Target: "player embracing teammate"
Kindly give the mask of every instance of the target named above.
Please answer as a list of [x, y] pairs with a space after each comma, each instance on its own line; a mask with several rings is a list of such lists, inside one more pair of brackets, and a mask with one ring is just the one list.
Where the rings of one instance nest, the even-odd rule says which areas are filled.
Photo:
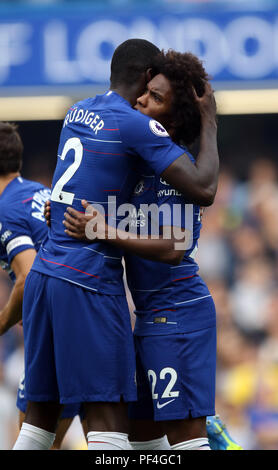
[[[111, 87], [106, 93], [76, 103], [67, 114], [60, 138], [57, 163], [52, 183], [51, 206], [51, 228], [37, 255], [25, 285], [23, 320], [25, 351], [27, 413], [14, 449], [48, 449], [52, 445], [59, 416], [64, 405], [78, 402], [83, 403], [88, 431], [88, 449], [129, 449], [127, 403], [137, 401], [137, 392], [134, 377], [136, 361], [128, 306], [126, 300], [123, 279], [122, 257], [126, 247], [100, 239], [93, 242], [71, 237], [65, 232], [64, 213], [68, 206], [79, 212], [84, 210], [81, 202], [84, 198], [91, 204], [101, 204], [104, 208], [108, 207], [108, 196], [116, 196], [117, 207], [131, 200], [133, 191], [145, 168], [153, 173], [155, 182], [160, 178], [184, 196], [186, 202], [204, 206], [212, 204], [216, 192], [218, 172], [218, 156], [216, 138], [215, 103], [211, 86], [203, 84], [202, 95], [198, 96], [198, 90], [194, 82], [190, 82], [192, 103], [199, 112], [200, 150], [194, 162], [188, 152], [173, 142], [161, 123], [133, 109], [138, 97], [142, 96], [152, 76], [154, 64], [160, 51], [146, 40], [128, 40], [116, 49], [111, 64]], [[187, 408], [183, 422], [189, 419], [193, 435], [185, 440], [203, 439], [205, 417], [208, 411], [213, 412], [214, 357], [206, 370], [199, 365], [204, 374], [204, 384], [212, 372], [205, 409], [192, 408], [186, 401]], [[153, 398], [161, 395], [155, 388], [155, 380], [162, 374], [170, 374], [169, 394], [175, 392], [175, 401], [179, 409], [174, 365], [167, 371], [157, 363], [152, 369]], [[200, 307], [200, 318], [204, 319], [206, 307], [210, 310], [208, 321], [204, 328], [213, 330], [209, 341], [211, 353], [215, 345], [215, 314], [210, 294], [205, 292], [209, 303]], [[177, 434], [167, 432], [171, 445], [179, 444], [182, 428]], [[154, 89], [147, 88], [147, 93], [159, 102], [160, 98]], [[206, 289], [199, 279], [191, 290]], [[207, 340], [203, 337], [190, 342], [195, 349], [199, 340], [203, 343]], [[168, 119], [171, 106], [164, 110], [163, 119]], [[201, 417], [203, 422], [194, 432], [194, 425]], [[195, 297], [185, 298], [181, 302], [194, 301]], [[180, 332], [185, 336], [192, 330]], [[171, 122], [173, 130], [179, 126]], [[197, 394], [199, 382], [194, 390]], [[174, 412], [173, 419], [179, 419]]]

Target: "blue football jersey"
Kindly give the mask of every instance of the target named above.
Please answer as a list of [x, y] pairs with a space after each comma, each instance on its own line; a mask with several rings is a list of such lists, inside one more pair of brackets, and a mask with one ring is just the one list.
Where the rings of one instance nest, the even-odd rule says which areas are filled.
[[63, 279], [96, 292], [117, 295], [124, 294], [122, 258], [122, 252], [111, 244], [101, 241], [88, 243], [78, 241], [65, 233], [63, 222], [65, 209], [70, 206], [84, 213], [81, 200], [85, 199], [98, 208], [108, 217], [109, 223], [114, 223], [125, 215], [119, 213], [119, 208], [129, 201], [139, 176], [140, 167], [146, 162], [155, 174], [160, 174], [184, 152], [174, 144], [165, 130], [158, 122], [133, 109], [129, 103], [115, 92], [110, 91], [105, 94], [83, 100], [74, 105], [66, 115], [61, 133], [56, 167], [52, 183], [51, 204], [51, 227], [48, 238], [41, 248], [36, 258], [32, 269], [45, 274]]
[[[148, 316], [151, 324], [156, 314], [164, 312], [170, 322], [170, 317], [174, 317], [179, 308], [196, 300], [202, 299], [210, 296], [207, 286], [197, 274], [199, 267], [195, 259], [201, 227], [200, 206], [193, 204], [188, 204], [182, 195], [168, 184], [160, 177], [149, 172], [142, 176], [134, 191], [131, 201], [135, 208], [134, 212], [131, 216], [130, 227], [138, 233], [155, 235], [161, 233], [161, 226], [169, 226], [186, 229], [188, 234], [184, 256], [181, 262], [177, 266], [145, 259], [129, 253], [125, 253], [125, 260], [128, 285], [135, 305], [137, 318], [143, 318]], [[146, 334], [152, 334], [152, 329], [148, 330], [144, 329]], [[158, 211], [152, 210], [151, 204], [154, 209], [158, 207]], [[187, 320], [186, 327], [191, 328]], [[188, 154], [192, 160], [192, 156]]]
[[0, 248], [0, 253], [1, 267], [8, 272], [13, 282], [15, 278], [10, 266], [13, 259], [20, 252], [33, 247], [37, 252], [40, 245], [47, 234], [47, 227], [44, 216], [44, 202], [50, 198], [50, 189], [39, 183], [27, 180], [21, 177], [17, 177], [10, 182], [6, 187], [0, 197], [0, 237], [1, 241]]

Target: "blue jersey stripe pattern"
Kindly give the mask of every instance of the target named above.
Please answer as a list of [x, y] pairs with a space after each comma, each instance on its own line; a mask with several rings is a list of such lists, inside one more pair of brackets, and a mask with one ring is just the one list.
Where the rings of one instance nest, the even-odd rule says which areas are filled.
[[116, 93], [110, 91], [102, 95], [86, 99], [72, 106], [65, 118], [60, 138], [57, 162], [52, 184], [51, 207], [51, 230], [36, 259], [32, 269], [47, 275], [65, 279], [101, 293], [119, 295], [125, 292], [123, 283], [122, 252], [110, 244], [100, 241], [90, 243], [77, 241], [65, 234], [63, 222], [65, 210], [69, 205], [79, 211], [84, 211], [80, 200], [85, 199], [102, 210], [109, 219], [116, 222], [124, 216], [118, 217], [118, 207], [129, 202], [143, 166], [147, 163], [158, 175], [182, 154], [183, 150], [172, 142], [165, 130], [156, 129], [148, 117], [133, 109], [129, 103]]

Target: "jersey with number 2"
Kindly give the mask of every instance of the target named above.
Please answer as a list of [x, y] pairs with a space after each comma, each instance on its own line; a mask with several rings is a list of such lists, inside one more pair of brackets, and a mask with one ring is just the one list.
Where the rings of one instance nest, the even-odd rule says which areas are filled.
[[134, 187], [139, 177], [142, 165], [146, 161], [156, 174], [160, 174], [183, 153], [180, 148], [173, 143], [164, 128], [157, 122], [133, 109], [129, 103], [115, 92], [110, 91], [102, 95], [86, 99], [76, 104], [70, 109], [65, 118], [60, 138], [57, 163], [53, 179], [51, 201], [51, 228], [48, 239], [41, 248], [32, 269], [73, 283], [96, 292], [115, 295], [124, 295], [122, 259], [122, 251], [103, 241], [87, 242], [79, 241], [66, 235], [63, 223], [64, 214], [68, 205], [79, 211], [84, 212], [81, 202], [83, 198], [101, 210], [107, 216], [118, 221], [120, 208], [129, 201]]

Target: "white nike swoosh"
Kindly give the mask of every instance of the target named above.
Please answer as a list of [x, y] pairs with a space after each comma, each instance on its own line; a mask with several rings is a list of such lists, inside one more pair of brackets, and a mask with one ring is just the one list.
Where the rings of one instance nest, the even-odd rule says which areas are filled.
[[158, 401], [157, 404], [157, 408], [160, 409], [167, 405], [175, 400], [175, 398], [173, 399], [168, 401], [162, 404], [161, 405]]

